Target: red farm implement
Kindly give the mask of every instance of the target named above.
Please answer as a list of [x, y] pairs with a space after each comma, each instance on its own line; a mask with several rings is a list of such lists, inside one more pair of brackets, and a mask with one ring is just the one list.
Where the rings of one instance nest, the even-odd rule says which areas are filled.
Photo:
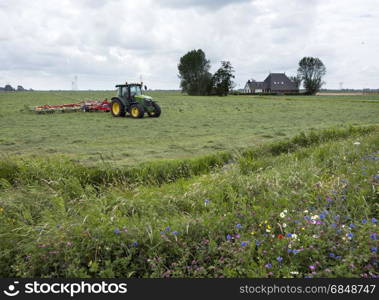
[[110, 112], [110, 102], [106, 99], [102, 101], [92, 100], [85, 100], [78, 103], [65, 104], [57, 105], [47, 105], [49, 104], [39, 106], [31, 107], [31, 110], [37, 113], [41, 114], [45, 113], [66, 112], [92, 112], [101, 111]]

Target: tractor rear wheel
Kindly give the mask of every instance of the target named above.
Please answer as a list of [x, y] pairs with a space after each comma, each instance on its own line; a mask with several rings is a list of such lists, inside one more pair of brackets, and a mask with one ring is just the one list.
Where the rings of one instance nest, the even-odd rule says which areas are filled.
[[161, 114], [161, 110], [160, 106], [156, 103], [153, 103], [154, 111], [152, 112], [148, 112], [149, 117], [153, 117], [158, 118]]
[[143, 118], [144, 114], [144, 108], [139, 104], [132, 104], [130, 108], [130, 115], [134, 118]]
[[124, 117], [126, 113], [125, 108], [125, 107], [122, 102], [118, 99], [112, 99], [111, 104], [111, 110], [112, 116], [117, 117]]

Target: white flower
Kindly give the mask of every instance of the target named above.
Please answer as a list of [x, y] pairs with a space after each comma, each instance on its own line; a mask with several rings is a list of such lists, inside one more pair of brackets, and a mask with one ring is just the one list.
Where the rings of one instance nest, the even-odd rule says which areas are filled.
[[287, 210], [286, 208], [283, 212], [284, 212], [286, 215], [288, 211]]
[[304, 210], [304, 213], [308, 213], [309, 211], [308, 210]]
[[297, 275], [300, 273], [297, 271], [291, 271], [290, 273], [293, 275]]
[[286, 222], [285, 224], [284, 222], [282, 225], [283, 228], [286, 228], [287, 226]]
[[281, 212], [280, 215], [281, 218], [284, 218], [285, 217], [285, 213], [283, 212]]
[[355, 145], [360, 145], [360, 142], [358, 141], [356, 142], [352, 143]]
[[317, 215], [315, 215], [310, 217], [312, 218], [310, 219], [314, 220], [319, 219], [319, 216]]
[[270, 229], [266, 229], [266, 233], [267, 231], [268, 233], [272, 231]]
[[292, 236], [291, 237], [296, 240], [297, 238], [297, 234], [292, 234]]

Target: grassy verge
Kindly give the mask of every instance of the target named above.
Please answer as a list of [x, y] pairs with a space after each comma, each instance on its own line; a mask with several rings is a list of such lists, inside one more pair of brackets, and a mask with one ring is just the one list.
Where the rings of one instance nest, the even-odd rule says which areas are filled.
[[[292, 140], [268, 145], [233, 156], [234, 162], [210, 171], [208, 164], [191, 173], [157, 177], [152, 169], [145, 169], [146, 178], [133, 187], [125, 188], [126, 179], [120, 169], [107, 179], [95, 180], [89, 175], [92, 169], [68, 162], [57, 165], [46, 163], [17, 162], [15, 166], [2, 169], [2, 187], [0, 194], [0, 276], [13, 277], [45, 276], [50, 277], [339, 277], [378, 277], [377, 245], [378, 190], [379, 137], [373, 129], [352, 128], [348, 130], [334, 130], [300, 136]], [[158, 183], [161, 185], [141, 184], [146, 182]]]
[[186, 159], [167, 160], [145, 163], [135, 167], [118, 168], [106, 163], [102, 164], [98, 167], [89, 167], [64, 158], [56, 159], [39, 158], [30, 160], [18, 160], [11, 158], [4, 158], [0, 163], [0, 179], [3, 186], [49, 183], [66, 185], [71, 183], [75, 185], [79, 183], [82, 188], [88, 185], [99, 187], [106, 185], [122, 185], [126, 187], [132, 187], [143, 184], [151, 184], [158, 185], [175, 181], [180, 178], [187, 178], [208, 173], [238, 159], [242, 165], [252, 165], [254, 160], [257, 160], [257, 166], [264, 162], [263, 157], [267, 160], [282, 153], [292, 152], [302, 147], [308, 147], [329, 141], [344, 138], [351, 136], [364, 135], [374, 131], [376, 127], [352, 127], [337, 129], [329, 129], [318, 131], [311, 131], [307, 134], [303, 132], [292, 138], [245, 150], [241, 152], [223, 152]]

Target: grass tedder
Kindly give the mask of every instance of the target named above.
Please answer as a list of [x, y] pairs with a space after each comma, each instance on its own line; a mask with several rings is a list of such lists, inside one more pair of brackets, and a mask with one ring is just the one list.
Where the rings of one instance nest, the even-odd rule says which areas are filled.
[[151, 117], [159, 117], [161, 113], [161, 108], [153, 98], [142, 93], [142, 83], [131, 83], [127, 83], [116, 85], [117, 91], [117, 96], [112, 98], [110, 102], [106, 99], [101, 101], [93, 100], [85, 100], [77, 103], [53, 105], [43, 105], [29, 108], [39, 114], [61, 112], [92, 112], [99, 111], [110, 112], [115, 117], [125, 117], [128, 112], [132, 118], [142, 118], [146, 112]]
[[132, 83], [128, 84], [127, 82], [124, 84], [115, 85], [118, 90], [118, 95], [112, 98], [111, 103], [111, 112], [114, 117], [124, 117], [128, 112], [132, 118], [142, 118], [146, 112], [150, 117], [159, 117], [161, 113], [161, 109], [159, 105], [149, 96], [143, 95], [142, 90], [142, 84], [136, 83]]

